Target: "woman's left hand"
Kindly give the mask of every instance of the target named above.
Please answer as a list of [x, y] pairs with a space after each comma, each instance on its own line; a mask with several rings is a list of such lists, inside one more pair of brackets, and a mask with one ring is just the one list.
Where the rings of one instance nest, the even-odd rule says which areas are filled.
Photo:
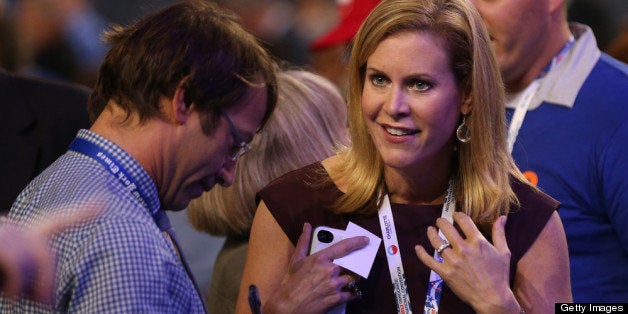
[[[509, 285], [509, 267], [511, 254], [506, 241], [504, 228], [506, 221], [506, 216], [500, 216], [493, 225], [492, 231], [493, 245], [488, 241], [477, 228], [471, 218], [463, 213], [457, 212], [452, 215], [454, 221], [464, 234], [464, 239], [452, 224], [442, 217], [437, 220], [436, 225], [448, 240], [450, 246], [441, 251], [442, 263], [437, 260], [418, 244], [415, 248], [416, 254], [421, 261], [431, 269], [438, 273], [448, 287], [461, 299], [472, 306], [477, 313], [519, 313], [519, 306]], [[439, 248], [445, 241], [439, 236], [436, 228], [429, 227], [427, 233], [433, 248]]]

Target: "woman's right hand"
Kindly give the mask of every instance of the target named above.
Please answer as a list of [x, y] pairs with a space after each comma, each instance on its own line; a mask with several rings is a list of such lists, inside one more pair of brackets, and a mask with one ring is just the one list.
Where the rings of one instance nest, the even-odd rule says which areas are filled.
[[356, 237], [345, 239], [308, 257], [308, 251], [312, 229], [310, 224], [306, 223], [295, 249], [286, 272], [282, 279], [279, 287], [269, 298], [264, 307], [264, 313], [323, 313], [337, 305], [354, 299], [355, 295], [345, 289], [349, 284], [357, 280], [357, 275], [348, 273], [345, 269], [333, 263], [333, 260], [344, 256], [367, 245], [369, 241], [368, 237]]

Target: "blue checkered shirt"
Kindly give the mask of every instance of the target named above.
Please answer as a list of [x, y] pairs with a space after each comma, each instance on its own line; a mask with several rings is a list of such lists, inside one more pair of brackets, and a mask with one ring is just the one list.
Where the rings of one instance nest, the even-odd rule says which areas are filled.
[[69, 229], [52, 239], [52, 247], [57, 254], [56, 299], [53, 309], [25, 298], [13, 303], [4, 296], [0, 296], [0, 313], [13, 313], [67, 312], [76, 313], [204, 313], [202, 301], [184, 267], [174, 246], [159, 228], [153, 217], [160, 209], [160, 203], [154, 182], [134, 158], [113, 143], [87, 130], [80, 130], [77, 137], [95, 144], [117, 160], [132, 178], [140, 191], [144, 192], [146, 206], [115, 176], [100, 163], [94, 159], [74, 151], [68, 151], [33, 181], [27, 187], [18, 197], [9, 214], [9, 219], [26, 226], [34, 224], [46, 217], [50, 217], [62, 211], [83, 210], [92, 204], [102, 207], [102, 211], [98, 217], [86, 224]]

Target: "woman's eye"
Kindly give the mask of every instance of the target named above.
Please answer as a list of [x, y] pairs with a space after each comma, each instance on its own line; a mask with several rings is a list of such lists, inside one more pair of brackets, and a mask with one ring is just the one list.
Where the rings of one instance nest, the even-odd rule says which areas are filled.
[[386, 85], [387, 81], [387, 80], [384, 76], [378, 75], [372, 75], [371, 77], [371, 81], [374, 86], [382, 86]]
[[418, 91], [425, 91], [429, 90], [432, 86], [431, 84], [425, 81], [419, 80], [415, 80], [417, 81], [413, 81], [410, 85], [410, 88], [414, 89]]

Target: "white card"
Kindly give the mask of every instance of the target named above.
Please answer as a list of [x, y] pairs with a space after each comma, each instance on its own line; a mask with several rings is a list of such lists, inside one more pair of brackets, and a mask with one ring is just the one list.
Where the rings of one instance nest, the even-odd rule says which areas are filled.
[[351, 222], [350, 221], [344, 234], [344, 239], [359, 236], [367, 236], [370, 240], [367, 246], [359, 250], [353, 252], [343, 257], [333, 260], [334, 264], [341, 266], [365, 278], [367, 278], [374, 262], [375, 257], [381, 241], [381, 239], [367, 230]]

